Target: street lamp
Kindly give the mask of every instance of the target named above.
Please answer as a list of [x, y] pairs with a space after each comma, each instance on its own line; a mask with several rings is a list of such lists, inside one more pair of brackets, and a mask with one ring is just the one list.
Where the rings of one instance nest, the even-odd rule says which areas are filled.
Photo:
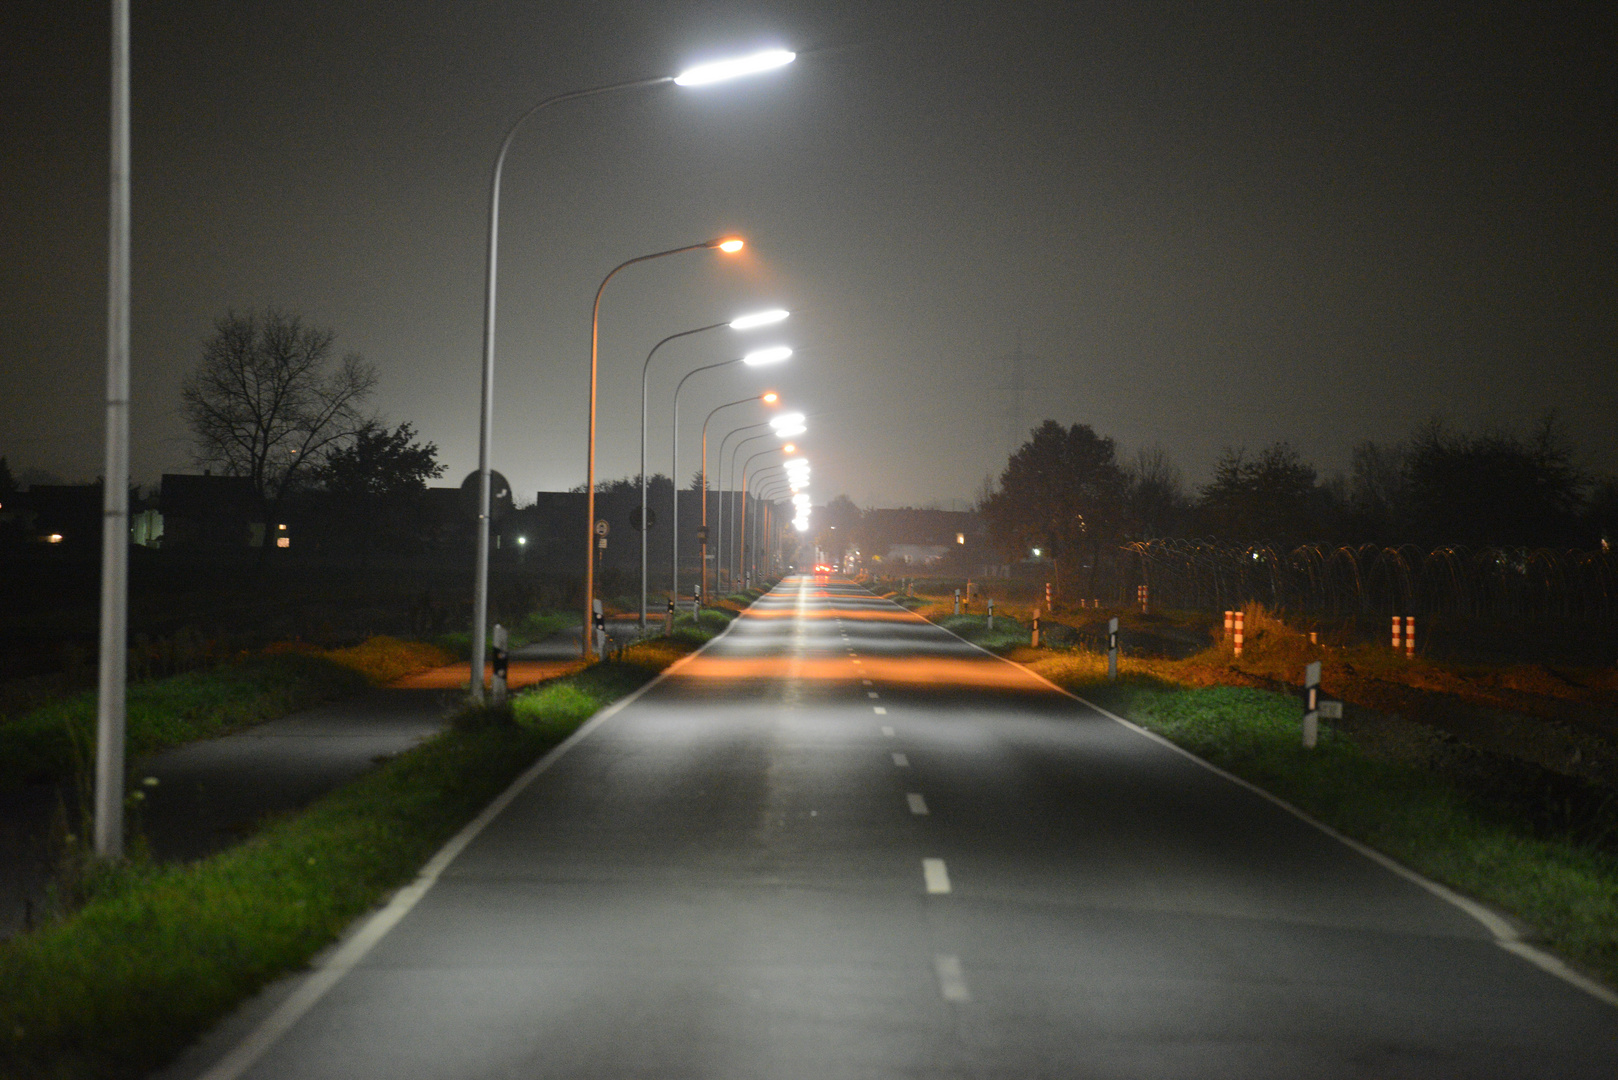
[[[748, 468], [754, 460], [772, 453], [793, 454], [797, 448], [790, 443], [780, 447], [771, 448], [757, 452], [744, 461], [741, 470], [741, 502], [742, 518], [739, 530], [741, 548], [738, 559], [738, 564], [746, 575], [747, 569], [747, 500]], [[772, 426], [786, 418], [782, 417], [771, 422]], [[770, 434], [781, 434], [778, 430]]]
[[[499, 201], [504, 160], [517, 131], [527, 119], [548, 106], [598, 95], [670, 83], [683, 86], [702, 86], [727, 79], [769, 70], [791, 62], [796, 56], [787, 50], [771, 50], [743, 57], [697, 66], [675, 76], [661, 76], [567, 92], [541, 100], [512, 122], [500, 144], [491, 171], [487, 248], [485, 303], [479, 425], [479, 496], [472, 636], [472, 661], [476, 675], [470, 680], [473, 699], [480, 704], [484, 699], [482, 664], [486, 630], [490, 494], [489, 460], [492, 436], [494, 356], [496, 314]], [[585, 657], [590, 653], [590, 595], [586, 592]], [[593, 569], [593, 548], [587, 563], [587, 578]], [[594, 393], [594, 364], [592, 360], [592, 416]], [[591, 460], [593, 464], [593, 426], [591, 434]]]
[[[707, 433], [710, 422], [717, 413], [725, 409], [756, 402], [769, 406], [779, 404], [779, 396], [774, 390], [757, 396], [740, 399], [717, 406], [708, 413], [703, 422], [701, 436], [701, 560], [701, 590], [705, 597], [709, 595], [708, 570], [707, 556], [710, 546], [708, 539], [707, 495], [708, 491], [707, 450]], [[723, 516], [723, 502], [721, 501], [718, 518], [721, 523]], [[722, 549], [717, 541], [712, 548], [717, 553]], [[716, 567], [716, 586], [718, 584]]]
[[[721, 440], [716, 471], [718, 487], [721, 497], [718, 519], [718, 555], [716, 567], [719, 577], [717, 584], [720, 589], [724, 589], [723, 572], [729, 559], [729, 548], [734, 545], [725, 539], [725, 525], [728, 504], [732, 503], [725, 488], [725, 447], [733, 436], [770, 426], [769, 421], [755, 423], [730, 430]], [[729, 506], [729, 515], [734, 531], [735, 521], [735, 506]], [[741, 441], [744, 443], [762, 436], [754, 436]], [[734, 474], [734, 451], [731, 460]]]
[[[590, 385], [588, 416], [586, 495], [586, 564], [584, 586], [584, 611], [582, 632], [581, 655], [587, 662], [592, 655], [595, 551], [596, 547], [595, 518], [595, 439], [597, 404], [599, 318], [601, 298], [608, 283], [621, 270], [638, 263], [695, 250], [715, 249], [728, 253], [740, 251], [745, 244], [740, 238], [721, 238], [637, 257], [620, 264], [607, 274], [598, 288], [592, 310]], [[674, 484], [677, 499], [678, 485], [676, 477]]]
[[678, 434], [679, 395], [687, 380], [702, 372], [730, 366], [739, 363], [752, 367], [766, 366], [787, 360], [792, 354], [791, 348], [784, 346], [774, 346], [749, 353], [741, 357], [695, 368], [680, 379], [673, 396], [673, 413], [671, 433], [672, 451], [671, 472], [673, 476], [673, 490], [671, 524], [671, 591], [674, 598], [678, 601], [678, 503], [679, 499]]
[[[643, 633], [646, 627], [646, 611], [648, 566], [647, 556], [648, 546], [647, 526], [648, 484], [646, 459], [648, 380], [649, 366], [653, 357], [662, 346], [676, 339], [725, 327], [741, 332], [776, 323], [787, 318], [790, 313], [782, 309], [771, 309], [737, 317], [726, 323], [717, 323], [669, 335], [652, 347], [643, 365], [641, 392], [640, 479], [641, 494], [639, 518], [641, 558], [639, 626]], [[678, 476], [674, 480], [677, 489]]]
[[[739, 552], [735, 550], [742, 539], [741, 527], [745, 522], [745, 496], [742, 495], [741, 522], [737, 521], [737, 510], [732, 506], [730, 516], [735, 543], [728, 540], [724, 555], [731, 571], [731, 585], [735, 587], [737, 570], [740, 562]], [[739, 440], [731, 451], [729, 471], [732, 477], [732, 483], [736, 482], [737, 457], [743, 447], [753, 442], [776, 435], [775, 431], [771, 430]], [[722, 484], [724, 471], [723, 446], [730, 436], [761, 427], [773, 427], [783, 417], [777, 417], [768, 421], [733, 430], [721, 443], [720, 479]]]

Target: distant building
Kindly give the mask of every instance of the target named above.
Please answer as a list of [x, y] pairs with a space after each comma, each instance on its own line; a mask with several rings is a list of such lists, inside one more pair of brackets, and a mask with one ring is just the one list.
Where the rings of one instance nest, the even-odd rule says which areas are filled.
[[101, 482], [90, 484], [68, 485], [34, 484], [18, 500], [25, 505], [29, 519], [27, 525], [30, 539], [72, 551], [92, 550], [100, 545], [103, 516], [103, 490]]
[[258, 546], [264, 543], [265, 527], [262, 510], [250, 480], [243, 477], [205, 475], [163, 474], [158, 501], [161, 519], [162, 547], [166, 549], [217, 550]]
[[969, 565], [978, 560], [983, 549], [984, 530], [979, 515], [974, 512], [906, 508], [868, 509], [861, 515], [859, 547], [865, 560], [875, 567], [938, 567], [948, 564]]

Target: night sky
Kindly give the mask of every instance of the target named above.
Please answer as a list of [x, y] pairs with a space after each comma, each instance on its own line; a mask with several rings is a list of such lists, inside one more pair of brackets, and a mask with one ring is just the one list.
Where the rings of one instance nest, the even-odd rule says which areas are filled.
[[[534, 101], [565, 90], [678, 71], [700, 60], [781, 44], [802, 54], [784, 71], [706, 89], [655, 88], [557, 107], [523, 130], [506, 165], [494, 460], [522, 500], [583, 481], [590, 301], [602, 276], [621, 260], [735, 231], [750, 242], [742, 257], [697, 252], [626, 270], [603, 302], [600, 477], [635, 472], [639, 367], [658, 338], [767, 305], [795, 312], [777, 331], [711, 333], [663, 350], [653, 376], [652, 470], [668, 471], [668, 400], [679, 373], [779, 341], [799, 350], [786, 369], [692, 379], [683, 416], [770, 386], [808, 416], [816, 501], [844, 492], [863, 505], [965, 505], [1029, 427], [1044, 418], [1091, 424], [1125, 451], [1159, 443], [1197, 484], [1224, 447], [1288, 439], [1325, 474], [1346, 470], [1356, 441], [1396, 442], [1435, 414], [1463, 427], [1525, 426], [1555, 407], [1595, 472], [1618, 473], [1618, 30], [1587, 6], [1452, 4], [717, 3], [274, 0], [244, 4], [134, 3], [133, 476], [192, 469], [178, 389], [218, 316], [275, 305], [325, 327], [381, 368], [376, 407], [439, 445], [452, 484], [475, 466], [487, 179], [504, 128]], [[15, 0], [0, 8], [0, 455], [73, 481], [100, 473], [103, 416], [108, 33], [105, 5]], [[1026, 352], [1022, 416], [1012, 418], [1009, 355]], [[726, 429], [755, 418], [738, 408], [720, 415]]]

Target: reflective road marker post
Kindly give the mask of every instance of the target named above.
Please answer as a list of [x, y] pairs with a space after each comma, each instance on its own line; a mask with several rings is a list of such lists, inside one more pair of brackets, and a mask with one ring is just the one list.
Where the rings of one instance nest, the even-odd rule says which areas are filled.
[[1118, 669], [1118, 635], [1119, 621], [1117, 617], [1111, 617], [1108, 623], [1108, 680], [1116, 680]]
[[1314, 748], [1317, 741], [1319, 694], [1319, 686], [1321, 674], [1321, 662], [1315, 661], [1307, 664], [1305, 679], [1305, 708], [1302, 737], [1304, 748]]
[[[492, 699], [494, 704], [499, 705], [507, 699], [508, 646], [509, 634], [504, 626], [496, 623], [492, 630]], [[480, 669], [476, 674], [476, 678], [481, 681], [482, 673]]]

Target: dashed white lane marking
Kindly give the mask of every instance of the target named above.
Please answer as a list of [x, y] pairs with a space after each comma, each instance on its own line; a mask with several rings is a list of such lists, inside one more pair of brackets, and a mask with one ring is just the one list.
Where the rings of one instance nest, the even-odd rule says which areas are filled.
[[941, 954], [934, 957], [934, 968], [939, 984], [941, 996], [948, 1002], [962, 1004], [971, 1002], [971, 996], [965, 980], [962, 966], [958, 956]]
[[874, 691], [867, 691], [868, 698], [873, 699], [879, 699], [879, 693]]
[[883, 735], [890, 738], [895, 736], [895, 729], [890, 726], [883, 726], [881, 729]]
[[907, 755], [901, 752], [894, 752], [891, 756], [895, 766], [900, 767], [909, 767], [909, 763]]
[[854, 659], [852, 663], [856, 664], [860, 664], [863, 662], [858, 659]]
[[883, 706], [874, 706], [874, 714], [879, 715], [886, 715], [887, 711]]
[[913, 815], [922, 816], [928, 815], [929, 811], [923, 795], [919, 793], [907, 793], [906, 797], [910, 811]]
[[951, 885], [944, 859], [934, 858], [926, 858], [922, 860], [924, 878], [928, 894], [946, 894], [951, 892]]
[[871, 679], [861, 679], [862, 683], [866, 686], [870, 686], [874, 685]]

